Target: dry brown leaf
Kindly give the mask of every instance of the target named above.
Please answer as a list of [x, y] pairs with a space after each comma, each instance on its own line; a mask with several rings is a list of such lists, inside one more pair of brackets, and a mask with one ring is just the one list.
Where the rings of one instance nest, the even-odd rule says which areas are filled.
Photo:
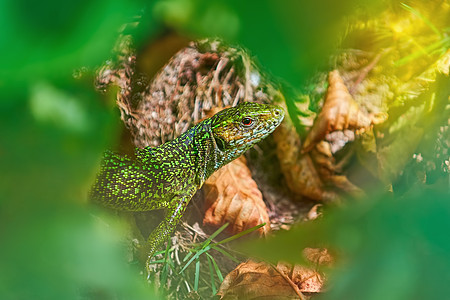
[[326, 248], [304, 248], [302, 252], [303, 256], [309, 261], [314, 263], [319, 266], [330, 266], [334, 263], [334, 259], [330, 254]]
[[323, 291], [323, 287], [325, 280], [324, 276], [318, 269], [319, 266], [328, 266], [332, 265], [334, 261], [333, 257], [329, 254], [327, 249], [323, 248], [305, 248], [302, 253], [305, 258], [314, 263], [317, 267], [314, 269], [300, 265], [293, 265], [282, 262], [277, 263], [277, 269], [291, 280], [298, 288], [301, 293], [317, 293]]
[[314, 270], [300, 265], [293, 265], [286, 263], [279, 262], [277, 265], [277, 269], [283, 274], [289, 278], [298, 288], [300, 292], [307, 293], [317, 293], [321, 291], [323, 284], [323, 280], [321, 274]]
[[334, 260], [325, 248], [304, 248], [303, 254], [307, 260], [311, 261], [316, 267], [315, 269], [299, 265], [292, 265], [287, 263], [279, 262], [276, 267], [264, 262], [255, 262], [250, 260], [237, 266], [234, 270], [227, 275], [220, 288], [218, 294], [223, 299], [245, 299], [249, 298], [254, 299], [304, 299], [303, 293], [315, 293], [322, 292], [325, 278], [323, 274], [317, 270], [321, 266], [329, 266], [333, 264]]
[[362, 111], [349, 92], [337, 70], [335, 70], [329, 73], [329, 85], [323, 107], [305, 141], [303, 145], [303, 152], [308, 152], [320, 141], [324, 139], [327, 134], [333, 131], [338, 131], [346, 129], [358, 130], [368, 128], [373, 124], [381, 123], [385, 119], [385, 115], [370, 115]]
[[307, 214], [307, 216], [306, 220], [307, 220], [311, 221], [316, 219], [322, 216], [322, 212], [320, 210], [323, 205], [321, 204], [316, 204], [311, 208]]
[[266, 235], [270, 230], [270, 221], [268, 215], [266, 206], [262, 198], [262, 195], [257, 186], [255, 181], [251, 178], [251, 173], [246, 164], [244, 157], [240, 157], [217, 171], [204, 183], [203, 191], [205, 196], [206, 210], [203, 223], [211, 226], [218, 227], [228, 222], [232, 225], [228, 227], [231, 233], [235, 234], [260, 224], [265, 223], [267, 224], [258, 230], [261, 235]]
[[231, 272], [226, 276], [220, 287], [218, 294], [223, 300], [230, 299], [274, 299], [278, 300], [285, 299], [304, 299], [304, 297], [296, 285], [284, 274], [269, 264], [261, 262], [247, 261], [239, 265]]

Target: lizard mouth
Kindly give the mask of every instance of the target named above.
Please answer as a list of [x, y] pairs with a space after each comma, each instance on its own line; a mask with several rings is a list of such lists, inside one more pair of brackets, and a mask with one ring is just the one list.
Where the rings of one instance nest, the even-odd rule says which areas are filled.
[[225, 146], [226, 144], [224, 140], [220, 138], [216, 137], [214, 137], [215, 142], [219, 150], [223, 152], [224, 150], [225, 152]]

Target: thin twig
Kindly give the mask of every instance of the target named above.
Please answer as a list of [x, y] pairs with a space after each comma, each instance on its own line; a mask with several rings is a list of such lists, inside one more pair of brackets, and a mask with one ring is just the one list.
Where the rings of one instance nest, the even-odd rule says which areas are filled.
[[376, 55], [372, 61], [365, 67], [362, 69], [360, 74], [349, 91], [349, 92], [352, 96], [356, 90], [356, 87], [366, 78], [368, 74], [376, 65], [381, 58], [381, 57], [387, 53], [392, 49], [388, 48], [382, 51]]

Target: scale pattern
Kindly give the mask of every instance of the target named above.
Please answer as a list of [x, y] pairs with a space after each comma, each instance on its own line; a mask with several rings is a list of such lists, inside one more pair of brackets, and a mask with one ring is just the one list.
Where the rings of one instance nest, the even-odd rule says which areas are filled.
[[148, 242], [148, 254], [149, 260], [157, 247], [172, 233], [183, 214], [186, 207], [192, 197], [210, 175], [219, 168], [238, 157], [255, 144], [271, 133], [281, 122], [284, 116], [284, 111], [277, 106], [245, 102], [235, 107], [226, 109], [199, 123], [174, 140], [154, 148], [148, 147], [136, 150], [136, 159], [120, 156], [111, 152], [106, 152], [99, 174], [90, 192], [90, 198], [94, 201], [115, 209], [131, 211], [143, 211], [166, 208], [166, 217], [150, 235]]

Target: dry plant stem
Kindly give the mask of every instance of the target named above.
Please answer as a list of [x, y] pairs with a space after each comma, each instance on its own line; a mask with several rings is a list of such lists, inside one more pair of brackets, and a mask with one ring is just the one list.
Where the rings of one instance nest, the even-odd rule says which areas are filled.
[[349, 94], [353, 95], [355, 91], [357, 86], [364, 80], [369, 73], [377, 64], [382, 57], [383, 56], [391, 50], [389, 49], [384, 49], [383, 51], [377, 54], [374, 58], [367, 66], [362, 69], [360, 74], [352, 86], [349, 90]]

